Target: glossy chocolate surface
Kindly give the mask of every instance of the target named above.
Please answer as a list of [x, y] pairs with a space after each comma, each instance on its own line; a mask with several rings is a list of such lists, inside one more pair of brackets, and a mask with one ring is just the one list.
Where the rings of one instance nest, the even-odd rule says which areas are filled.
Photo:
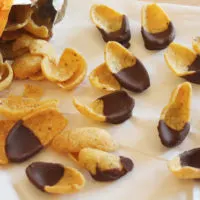
[[159, 123], [158, 127], [159, 135], [161, 141], [164, 146], [169, 147], [173, 147], [178, 145], [183, 142], [184, 138], [185, 139], [189, 132], [190, 128], [190, 124], [188, 123], [186, 123], [184, 127], [181, 131], [177, 131], [168, 127], [164, 121], [165, 120], [160, 120]]
[[180, 154], [180, 158], [181, 166], [188, 166], [198, 168], [200, 168], [200, 148], [196, 148], [188, 151], [183, 152], [185, 153]]
[[106, 117], [106, 121], [110, 123], [117, 124], [124, 122], [126, 120], [131, 117], [133, 108], [134, 108], [135, 102], [133, 98], [128, 95], [125, 91], [118, 91], [111, 93], [100, 98], [98, 99], [101, 100], [102, 100], [104, 105], [103, 109], [103, 113]]
[[6, 139], [5, 149], [7, 157], [8, 157], [9, 161], [14, 162], [22, 162], [28, 159], [33, 156], [40, 151], [43, 147], [41, 143], [31, 130], [25, 127], [22, 120], [21, 120], [17, 122], [9, 132], [9, 133]]
[[26, 174], [31, 182], [39, 189], [43, 191], [45, 191], [45, 186], [52, 186], [56, 185], [63, 176], [64, 174], [64, 168], [62, 165], [54, 163], [36, 162], [34, 163], [33, 163], [26, 168]]
[[130, 47], [130, 43], [129, 42], [131, 38], [131, 33], [129, 24], [127, 16], [124, 15], [123, 18], [122, 22], [122, 26], [121, 29], [117, 30], [118, 31], [108, 33], [102, 29], [98, 28], [99, 32], [100, 31], [105, 42], [111, 41], [115, 41], [120, 43], [121, 44], [125, 47], [128, 48]]
[[189, 66], [188, 67], [188, 71], [195, 71], [195, 73], [183, 76], [183, 78], [184, 78], [190, 82], [198, 84], [200, 84], [200, 55], [197, 55], [197, 56], [194, 62]]
[[126, 89], [135, 92], [141, 92], [147, 89], [150, 85], [150, 79], [148, 73], [145, 68], [143, 64], [137, 59], [135, 65], [130, 67], [125, 68], [119, 71], [118, 73], [114, 74], [115, 77], [121, 85], [122, 86]]
[[144, 29], [144, 27], [141, 28], [141, 31], [144, 42], [146, 49], [151, 50], [158, 50], [165, 49], [175, 38], [175, 29], [171, 21], [168, 26], [168, 29], [162, 32], [158, 33], [150, 33]]
[[97, 166], [96, 173], [97, 174], [93, 175], [91, 173], [91, 175], [95, 180], [103, 182], [112, 181], [116, 180], [123, 176], [133, 169], [134, 165], [131, 159], [124, 157], [121, 156], [120, 158], [120, 162], [121, 162], [123, 168], [121, 169], [116, 169], [118, 168], [114, 169], [107, 170], [101, 171]]

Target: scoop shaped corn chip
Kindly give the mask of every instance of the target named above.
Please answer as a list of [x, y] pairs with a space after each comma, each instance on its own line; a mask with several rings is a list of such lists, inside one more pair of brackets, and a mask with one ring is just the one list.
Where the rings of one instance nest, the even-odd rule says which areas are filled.
[[150, 81], [148, 73], [145, 68], [143, 64], [129, 51], [121, 45], [119, 43], [113, 42], [108, 42], [105, 47], [105, 51], [104, 55], [106, 64], [108, 68], [112, 73], [121, 85], [122, 86], [127, 89], [134, 92], [141, 92], [147, 89], [150, 85]]
[[[51, 81], [61, 82], [61, 84], [65, 81], [69, 81], [69, 85], [78, 78], [79, 78], [80, 75], [85, 74], [86, 66], [86, 62], [85, 60], [79, 53], [72, 49], [67, 49], [69, 48], [65, 49], [60, 58], [58, 65], [57, 65], [49, 60], [48, 58], [45, 58], [42, 63], [42, 70], [45, 77]], [[67, 83], [63, 83], [63, 87], [66, 85], [67, 88], [68, 83], [66, 82]], [[74, 79], [71, 82], [70, 78]], [[77, 74], [74, 73], [78, 72], [77, 73]]]
[[174, 39], [175, 37], [175, 29], [172, 23], [167, 15], [162, 8], [155, 3], [152, 4], [144, 5], [142, 9], [141, 18], [142, 16], [142, 27], [141, 31], [145, 45], [146, 48], [150, 50], [158, 50], [166, 48]]
[[24, 97], [29, 98], [40, 99], [42, 96], [44, 92], [42, 88], [36, 85], [26, 84], [24, 89], [23, 96]]
[[1, 126], [0, 135], [0, 165], [4, 165], [9, 163], [9, 161], [7, 157], [5, 149], [6, 139], [8, 135], [9, 132], [16, 122], [17, 121], [7, 120], [0, 120], [0, 128]]
[[7, 23], [9, 14], [13, 3], [13, 0], [3, 0], [5, 1], [1, 1], [0, 12], [0, 22], [1, 20], [0, 27], [0, 37], [2, 36], [2, 32], [3, 33]]
[[168, 104], [163, 110], [161, 114], [161, 116], [158, 127], [159, 135], [160, 138], [163, 145], [169, 147], [173, 147], [182, 143], [188, 134], [190, 129], [190, 111], [191, 99], [192, 91], [191, 84], [187, 82], [184, 83], [179, 85], [172, 93], [170, 100]]
[[5, 41], [7, 42], [3, 42], [1, 43], [0, 41], [0, 51], [2, 55], [4, 60], [11, 60], [15, 59], [15, 58], [20, 56], [28, 52], [29, 51], [28, 48], [18, 49], [20, 50], [14, 51], [13, 52], [12, 46], [13, 48], [13, 43], [15, 42], [11, 41]]
[[186, 151], [175, 157], [171, 160], [168, 163], [169, 170], [178, 178], [183, 179], [199, 179], [200, 177], [200, 164], [199, 160], [200, 154], [200, 148], [197, 148]]
[[92, 71], [89, 76], [90, 83], [95, 87], [99, 89], [101, 89], [110, 92], [111, 92], [122, 89], [118, 81], [117, 80], [108, 69], [107, 65], [104, 63], [103, 63]]
[[35, 74], [36, 73], [41, 70], [41, 66], [42, 58], [40, 55], [33, 55], [29, 53], [27, 53], [15, 59], [12, 65], [12, 66], [14, 73], [14, 77], [17, 79], [26, 79], [30, 77], [30, 76]]
[[93, 127], [85, 127], [83, 128], [78, 128], [73, 130], [69, 130], [55, 137], [52, 143], [52, 148], [61, 153], [70, 153], [68, 152], [75, 153], [80, 152], [81, 149], [88, 147], [110, 152], [111, 151], [115, 151], [117, 147], [117, 143], [113, 140], [111, 136], [106, 130]]
[[6, 63], [2, 63], [0, 60], [0, 91], [4, 90], [5, 89], [10, 86], [11, 82], [12, 84], [13, 76], [13, 70], [10, 65], [11, 64]]
[[193, 83], [200, 84], [200, 56], [193, 51], [184, 46], [181, 45], [176, 43], [171, 43], [164, 55], [165, 59], [166, 62], [168, 66], [175, 74], [176, 75], [185, 79]]
[[50, 37], [49, 32], [49, 31], [46, 26], [39, 26], [31, 19], [33, 18], [29, 18], [29, 21], [28, 22], [24, 28], [27, 31], [35, 36], [39, 37], [40, 38], [46, 39]]
[[134, 99], [133, 99], [124, 91], [117, 91], [101, 97], [96, 100], [89, 106], [85, 106], [81, 104], [78, 100], [74, 99], [73, 102], [74, 105], [80, 113], [88, 117], [97, 121], [104, 122], [106, 122], [114, 124], [118, 124], [123, 122], [129, 118], [131, 117], [133, 108], [135, 104]]
[[37, 72], [32, 75], [29, 76], [29, 79], [36, 81], [40, 81], [45, 80], [45, 76], [43, 74], [41, 70]]
[[54, 108], [44, 107], [46, 108], [37, 109], [33, 112], [23, 117], [23, 122], [24, 126], [28, 128], [34, 132], [34, 133], [39, 139], [43, 146], [46, 146], [55, 136], [59, 134], [63, 131], [67, 124], [67, 121], [63, 115]]
[[30, 98], [26, 98], [19, 96], [11, 96], [9, 97], [0, 99], [0, 114], [4, 115], [6, 118], [14, 120], [18, 120], [22, 118], [24, 116], [33, 111], [37, 108], [51, 107], [55, 108], [57, 106], [58, 102], [57, 100], [52, 100], [38, 101], [35, 99]]
[[10, 12], [8, 19], [8, 22], [5, 28], [5, 31], [12, 31], [23, 28], [28, 22], [29, 19], [32, 13], [32, 10], [30, 5], [13, 5]]
[[128, 48], [130, 45], [129, 41], [131, 38], [131, 34], [128, 19], [126, 16], [120, 13], [105, 5], [94, 5], [91, 7], [90, 14], [91, 19], [98, 29], [102, 35], [103, 38], [105, 42], [112, 41], [116, 41]]
[[133, 163], [131, 159], [125, 157], [119, 156], [99, 150], [90, 148], [85, 148], [80, 151], [80, 152], [78, 156], [78, 161], [81, 166], [88, 170], [93, 178], [98, 181], [112, 181], [116, 180], [120, 178], [129, 172], [133, 169]]
[[36, 186], [39, 189], [43, 191], [48, 193], [61, 194], [71, 193], [76, 192], [83, 188], [85, 184], [85, 180], [82, 174], [77, 170], [73, 168], [63, 166], [63, 165], [56, 163], [38, 162], [37, 162], [30, 164], [26, 169], [26, 174], [32, 184]]
[[193, 48], [198, 55], [200, 54], [200, 37], [195, 37], [197, 38], [194, 38], [192, 43], [193, 47]]

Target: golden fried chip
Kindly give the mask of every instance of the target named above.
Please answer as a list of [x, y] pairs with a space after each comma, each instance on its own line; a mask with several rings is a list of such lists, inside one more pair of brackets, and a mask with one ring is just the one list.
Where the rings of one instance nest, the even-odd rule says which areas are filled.
[[51, 62], [56, 63], [56, 53], [52, 45], [48, 42], [44, 40], [36, 39], [34, 40], [33, 40], [29, 46], [30, 53], [34, 55], [42, 56], [43, 57], [48, 57], [48, 58]]
[[15, 31], [4, 31], [1, 38], [3, 41], [8, 41], [15, 40], [20, 37], [23, 33], [24, 32], [20, 29], [19, 29]]
[[119, 83], [116, 79], [108, 69], [106, 64], [104, 63], [103, 63], [92, 71], [89, 76], [90, 83], [95, 87], [97, 88], [111, 92], [122, 89]]
[[[78, 53], [75, 50], [71, 49], [65, 49], [62, 55], [58, 64], [52, 63], [48, 58], [43, 59], [42, 65], [42, 69], [43, 73], [48, 80], [53, 81], [59, 82], [63, 82], [69, 80], [69, 82], [65, 83], [63, 83], [63, 87], [69, 85], [69, 87], [74, 82], [81, 76], [81, 79], [77, 82], [80, 82], [80, 80], [83, 79], [85, 73], [86, 67], [86, 63], [84, 58]], [[68, 79], [72, 78], [72, 80], [70, 80]], [[74, 73], [78, 72], [77, 73], [77, 74]], [[76, 82], [75, 86], [77, 84]], [[74, 75], [74, 79], [73, 77]]]
[[37, 37], [46, 39], [47, 38], [50, 36], [49, 33], [49, 31], [47, 27], [42, 25], [43, 26], [39, 26], [31, 19], [33, 18], [29, 18], [29, 20], [27, 24], [24, 28], [25, 30], [29, 32], [35, 36], [37, 36]]
[[142, 26], [150, 33], [157, 33], [162, 32], [168, 29], [168, 26], [170, 22], [170, 20], [166, 13], [164, 11], [158, 4], [154, 3], [152, 4], [148, 4], [143, 6], [142, 11]]
[[8, 17], [8, 22], [5, 28], [5, 31], [12, 31], [17, 30], [22, 28], [27, 24], [30, 17], [32, 13], [32, 10], [30, 5], [13, 5], [10, 11], [9, 18]]
[[133, 163], [131, 159], [121, 156], [119, 156], [99, 150], [90, 148], [85, 148], [80, 151], [80, 152], [78, 156], [78, 163], [83, 167], [88, 170], [93, 178], [98, 181], [112, 181], [116, 180], [120, 178], [129, 172], [133, 169]]
[[[85, 184], [85, 180], [82, 174], [77, 170], [73, 168], [63, 166], [63, 165], [56, 163], [36, 162], [28, 166], [26, 170], [26, 174], [31, 182], [39, 189], [45, 192], [49, 193], [58, 194], [62, 194], [73, 193], [78, 191], [83, 188]], [[54, 182], [52, 185], [52, 180], [54, 180]]]
[[105, 5], [94, 5], [91, 7], [90, 14], [91, 19], [95, 25], [99, 28], [104, 30], [104, 31], [109, 33], [112, 32], [118, 31], [122, 26], [123, 16], [124, 15], [120, 13]]
[[26, 48], [29, 48], [30, 44], [33, 42], [34, 38], [26, 34], [24, 34], [22, 35], [15, 40], [17, 41], [14, 41], [12, 48], [13, 51], [15, 51]]
[[199, 179], [200, 177], [200, 161], [199, 163], [200, 150], [199, 148], [195, 148], [188, 151], [186, 151], [175, 157], [171, 160], [168, 163], [168, 167], [171, 172], [178, 178], [183, 179]]
[[61, 134], [54, 138], [53, 142], [52, 140], [52, 145], [53, 149], [61, 153], [70, 153], [68, 152], [75, 153], [80, 152], [81, 149], [88, 147], [110, 152], [111, 151], [115, 151], [117, 147], [116, 142], [114, 142], [114, 141], [109, 133], [103, 129], [101, 129], [93, 127], [87, 127], [83, 128], [78, 128], [73, 130], [69, 130]]
[[189, 133], [190, 127], [189, 120], [190, 122], [190, 113], [191, 99], [192, 91], [191, 84], [187, 82], [181, 84], [173, 91], [169, 102], [167, 106], [165, 106], [161, 114], [161, 116], [158, 127], [159, 134], [162, 144], [168, 147], [172, 147], [177, 145], [181, 143]]
[[65, 117], [59, 112], [54, 108], [50, 108], [49, 107], [45, 108], [37, 109], [35, 111], [27, 115], [22, 118], [23, 122], [23, 123], [27, 128], [31, 129], [34, 133], [39, 139], [41, 143], [45, 146], [57, 135], [61, 133], [63, 131], [67, 124], [67, 121]]
[[150, 85], [150, 79], [148, 73], [145, 68], [145, 66], [141, 63], [139, 59], [138, 59], [129, 51], [121, 45], [119, 43], [115, 42], [111, 41], [113, 42], [108, 42], [105, 47], [104, 57], [105, 59], [106, 64], [108, 68], [119, 82], [121, 86], [131, 91], [136, 92], [142, 92], [147, 89]]
[[29, 75], [29, 79], [36, 81], [40, 81], [45, 80], [45, 78], [41, 70], [39, 71], [34, 74], [30, 76]]
[[20, 120], [21, 118], [29, 113], [33, 112], [37, 108], [54, 108], [57, 106], [58, 102], [57, 100], [48, 100], [42, 101], [40, 102], [34, 99], [30, 98], [26, 98], [19, 96], [11, 96], [9, 97], [0, 99], [0, 114], [1, 114], [9, 119], [16, 120]]
[[10, 130], [16, 122], [17, 121], [7, 120], [0, 120], [0, 128], [1, 126], [0, 135], [0, 165], [3, 165], [8, 164], [9, 161], [8, 160], [5, 150], [5, 145], [7, 136]]
[[5, 63], [0, 63], [0, 91], [4, 90], [5, 89], [10, 86], [11, 82], [12, 84], [13, 76], [13, 70], [11, 66], [7, 62]]
[[44, 90], [40, 87], [36, 85], [26, 84], [24, 89], [23, 96], [24, 97], [29, 98], [40, 99], [42, 96], [44, 92]]
[[27, 53], [15, 59], [12, 65], [13, 71], [14, 71], [14, 75], [16, 79], [24, 79], [28, 78], [36, 73], [41, 70], [41, 67], [42, 57], [38, 55], [33, 55], [29, 53]]
[[[200, 68], [199, 64], [200, 60], [200, 55], [191, 50], [186, 47], [176, 43], [171, 43], [168, 48], [165, 54], [165, 60], [168, 66], [175, 74], [176, 75], [185, 79], [193, 83], [200, 84]], [[197, 50], [195, 51], [198, 51], [198, 42], [193, 41], [193, 48]]]

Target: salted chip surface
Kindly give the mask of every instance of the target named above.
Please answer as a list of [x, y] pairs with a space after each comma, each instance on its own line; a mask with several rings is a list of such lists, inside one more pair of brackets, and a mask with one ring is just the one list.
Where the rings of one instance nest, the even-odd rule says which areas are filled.
[[56, 163], [39, 162], [35, 162], [31, 164], [26, 168], [26, 174], [31, 183], [41, 190], [48, 193], [61, 194], [63, 194], [77, 192], [83, 188], [85, 184], [85, 180], [83, 176], [79, 171], [74, 168], [66, 167], [60, 164]]
[[52, 81], [59, 82], [60, 85], [64, 87], [73, 83], [78, 79], [82, 80], [84, 78], [86, 69], [86, 62], [85, 60], [79, 53], [72, 49], [66, 48], [68, 49], [65, 49], [61, 56], [58, 64], [51, 62], [48, 58], [44, 58], [42, 64], [42, 69], [43, 73], [48, 80]]
[[132, 115], [132, 111], [134, 107], [135, 103], [134, 99], [128, 95], [125, 91], [117, 91], [101, 97], [96, 100], [89, 106], [85, 106], [83, 105], [76, 99], [73, 100], [73, 103], [77, 110], [82, 114], [88, 117], [97, 121], [104, 122], [106, 122], [114, 124], [118, 124], [123, 122], [130, 118]]
[[34, 55], [30, 53], [27, 53], [21, 56], [16, 58], [13, 63], [12, 66], [14, 73], [14, 77], [17, 79], [26, 79], [30, 77], [30, 76], [35, 74], [36, 73], [41, 70], [41, 68], [42, 56], [38, 55]]
[[88, 170], [93, 178], [98, 181], [112, 181], [116, 180], [120, 178], [132, 170], [134, 165], [133, 164], [132, 160], [126, 157], [119, 156], [99, 150], [90, 148], [85, 148], [80, 151], [80, 152], [78, 156], [78, 161], [80, 165]]
[[169, 170], [178, 178], [183, 179], [199, 179], [200, 177], [200, 164], [199, 160], [200, 156], [200, 148], [197, 148], [186, 151], [175, 157], [171, 160], [168, 163]]
[[51, 146], [57, 151], [61, 153], [76, 153], [80, 152], [80, 150], [84, 148], [89, 147], [102, 150], [107, 152], [114, 151], [116, 150], [117, 146], [116, 142], [113, 140], [111, 136], [106, 130], [98, 128], [92, 127], [85, 127], [83, 128], [77, 128], [73, 130], [69, 130], [55, 137], [52, 142]]
[[49, 107], [54, 108], [57, 106], [58, 102], [57, 100], [51, 100], [39, 101], [35, 99], [31, 98], [26, 98], [19, 96], [11, 96], [7, 98], [1, 98], [0, 101], [0, 113], [8, 119], [17, 120], [21, 119], [24, 116], [32, 112], [37, 108], [45, 108]]
[[190, 128], [190, 113], [191, 99], [192, 91], [191, 84], [187, 82], [184, 83], [179, 85], [178, 85], [176, 89], [173, 91], [169, 101], [168, 105], [164, 107], [163, 111], [162, 111], [158, 126], [159, 136], [161, 141], [164, 146], [169, 147], [173, 147], [178, 145], [183, 142], [184, 138], [185, 139], [189, 132]]
[[200, 54], [200, 37], [196, 37], [193, 39], [192, 46], [193, 44], [193, 48], [197, 54]]
[[99, 89], [101, 89], [110, 92], [111, 92], [122, 89], [118, 81], [117, 80], [110, 71], [105, 63], [103, 63], [92, 71], [89, 76], [90, 83], [95, 87]]
[[29, 77], [30, 80], [39, 81], [45, 80], [45, 76], [43, 74], [41, 70], [37, 72], [30, 76]]
[[10, 11], [7, 24], [5, 28], [5, 31], [12, 31], [23, 28], [28, 22], [29, 19], [32, 13], [32, 10], [30, 5], [13, 5]]
[[147, 89], [150, 85], [150, 81], [148, 73], [145, 68], [143, 64], [129, 51], [121, 45], [119, 43], [113, 42], [108, 42], [105, 47], [105, 51], [104, 56], [106, 64], [108, 68], [112, 73], [116, 79], [117, 79], [121, 86], [131, 91], [136, 92], [141, 92]]
[[[45, 146], [57, 135], [61, 133], [63, 131], [67, 124], [67, 120], [57, 109], [49, 107], [46, 108], [36, 109], [37, 110], [29, 114], [22, 118], [24, 126], [25, 126], [30, 129], [33, 130], [34, 134], [38, 137], [41, 143]], [[41, 122], [42, 120], [42, 124]]]
[[144, 42], [146, 49], [151, 50], [160, 50], [166, 48], [175, 38], [175, 29], [173, 24], [170, 20], [168, 16], [160, 6], [155, 3], [151, 4], [148, 4], [143, 6], [141, 14], [142, 18], [142, 26], [141, 31]]
[[5, 62], [4, 64], [1, 59], [0, 60], [0, 91], [2, 91], [10, 86], [12, 82], [13, 78], [13, 70], [9, 63]]
[[40, 87], [36, 85], [26, 84], [24, 88], [23, 97], [30, 98], [39, 99], [43, 96], [44, 90]]
[[199, 80], [200, 74], [200, 55], [199, 55], [192, 50], [182, 45], [175, 43], [171, 43], [168, 48], [164, 55], [165, 59], [166, 62], [168, 66], [175, 74], [175, 75], [183, 78], [193, 83], [200, 84], [200, 78]]
[[103, 38], [105, 42], [111, 41], [115, 41], [120, 43], [126, 47], [126, 48], [130, 47], [130, 43], [129, 42], [131, 38], [131, 34], [129, 24], [128, 17], [120, 13], [105, 5], [102, 4], [98, 5], [96, 4], [91, 7], [90, 11], [90, 15], [91, 19], [98, 29], [102, 35], [102, 39]]
[[4, 165], [9, 163], [9, 161], [7, 157], [5, 149], [6, 139], [8, 135], [9, 132], [16, 122], [17, 121], [11, 120], [0, 120], [0, 128], [1, 126], [0, 135], [0, 165]]

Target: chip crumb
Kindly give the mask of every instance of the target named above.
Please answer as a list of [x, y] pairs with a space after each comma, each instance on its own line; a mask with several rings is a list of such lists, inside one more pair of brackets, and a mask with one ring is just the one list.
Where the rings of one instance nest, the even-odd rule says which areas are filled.
[[43, 97], [44, 91], [41, 87], [40, 87], [36, 85], [26, 84], [24, 87], [23, 97], [38, 99], [38, 100], [41, 99], [42, 95]]

